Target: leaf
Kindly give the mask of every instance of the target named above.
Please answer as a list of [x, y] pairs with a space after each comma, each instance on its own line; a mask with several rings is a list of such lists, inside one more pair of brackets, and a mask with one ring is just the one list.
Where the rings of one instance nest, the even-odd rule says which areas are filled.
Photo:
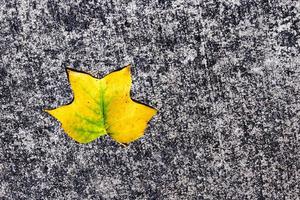
[[157, 112], [155, 109], [134, 101], [130, 97], [130, 90], [132, 82], [130, 70], [130, 65], [120, 70], [113, 72], [101, 79], [96, 78], [86, 73], [76, 71], [68, 68], [67, 72], [70, 84], [74, 94], [73, 102], [52, 110], [44, 110], [60, 121], [64, 130], [71, 138], [80, 143], [87, 143], [93, 141], [99, 137], [107, 134], [120, 143], [127, 144], [143, 136], [145, 130], [148, 122]]

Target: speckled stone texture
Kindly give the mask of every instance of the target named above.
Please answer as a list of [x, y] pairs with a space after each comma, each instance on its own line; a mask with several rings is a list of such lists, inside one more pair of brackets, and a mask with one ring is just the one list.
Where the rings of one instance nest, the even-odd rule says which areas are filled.
[[[300, 2], [289, 0], [195, 0], [159, 1], [89, 0], [66, 1], [50, 0], [31, 1], [27, 0], [0, 0], [0, 181], [0, 199], [204, 199], [300, 199], [300, 138], [299, 134], [300, 104]], [[53, 108], [71, 102], [72, 96], [65, 71], [66, 66], [89, 72], [99, 78], [130, 63], [132, 64], [133, 81], [132, 98], [158, 108], [159, 112], [152, 120], [143, 138], [124, 149], [107, 136], [86, 145], [77, 144], [65, 134], [56, 120], [41, 110], [45, 108]]]

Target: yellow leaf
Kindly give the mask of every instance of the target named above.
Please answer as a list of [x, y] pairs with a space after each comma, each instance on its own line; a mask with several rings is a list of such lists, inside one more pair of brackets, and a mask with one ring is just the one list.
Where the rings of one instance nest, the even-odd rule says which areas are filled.
[[108, 134], [117, 142], [127, 144], [143, 136], [145, 130], [147, 126], [148, 121], [158, 112], [153, 108], [134, 101], [130, 98], [130, 90], [132, 82], [130, 70], [130, 65], [120, 70], [110, 74], [101, 79], [95, 78], [88, 74], [70, 69], [67, 69], [69, 80], [75, 97], [71, 103], [52, 110], [44, 110], [60, 121], [64, 130], [71, 138], [80, 143], [87, 143], [92, 141], [101, 136]]

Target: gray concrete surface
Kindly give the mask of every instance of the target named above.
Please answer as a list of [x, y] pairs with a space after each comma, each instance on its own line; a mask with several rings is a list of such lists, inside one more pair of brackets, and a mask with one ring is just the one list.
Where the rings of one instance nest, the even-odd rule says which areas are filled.
[[[73, 1], [43, 0], [0, 0], [0, 199], [7, 199], [239, 199], [299, 199], [299, 157], [300, 81], [299, 77], [300, 67], [300, 1], [284, 0], [217, 0], [165, 1], [77, 0]], [[67, 103], [73, 98], [65, 72], [66, 66], [85, 71], [99, 77], [130, 63], [132, 64], [133, 81], [132, 98], [158, 108], [159, 113], [151, 122], [144, 138], [124, 149], [107, 136], [87, 145], [77, 144], [65, 135], [57, 121], [42, 111], [43, 108], [53, 108]]]

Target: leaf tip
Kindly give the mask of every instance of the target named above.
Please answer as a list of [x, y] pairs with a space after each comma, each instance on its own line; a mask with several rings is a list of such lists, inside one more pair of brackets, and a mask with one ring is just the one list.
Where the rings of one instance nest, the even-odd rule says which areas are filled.
[[131, 64], [129, 64], [125, 66], [123, 70], [125, 71], [123, 72], [129, 72], [130, 74], [131, 68]]
[[58, 115], [57, 110], [58, 109], [44, 109], [43, 111], [47, 113], [52, 116], [52, 117], [57, 118], [57, 113]]
[[153, 116], [158, 114], [158, 109], [154, 108], [151, 108], [153, 109], [153, 114], [154, 112]]
[[49, 113], [50, 110], [48, 109], [43, 109], [44, 112]]
[[43, 109], [43, 111], [51, 115], [52, 115], [52, 109]]
[[66, 71], [68, 75], [74, 70], [70, 67], [66, 67]]

